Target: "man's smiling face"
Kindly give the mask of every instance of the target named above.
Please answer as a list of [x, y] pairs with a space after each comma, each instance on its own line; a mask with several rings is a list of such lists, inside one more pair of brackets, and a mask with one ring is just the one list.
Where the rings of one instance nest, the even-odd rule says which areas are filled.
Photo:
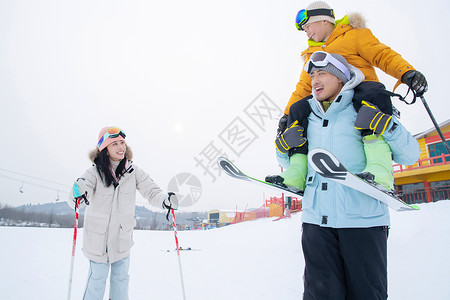
[[337, 96], [340, 92], [343, 86], [343, 82], [339, 78], [335, 76], [330, 73], [320, 69], [313, 70], [310, 75], [311, 79], [312, 90], [315, 96], [318, 101], [333, 101]]

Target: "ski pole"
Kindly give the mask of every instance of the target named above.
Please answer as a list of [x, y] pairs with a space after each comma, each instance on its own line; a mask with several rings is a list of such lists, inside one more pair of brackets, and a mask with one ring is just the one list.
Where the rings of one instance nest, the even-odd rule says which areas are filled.
[[420, 96], [422, 102], [430, 117], [440, 137], [444, 144], [444, 146], [448, 154], [450, 154], [450, 144], [449, 146], [445, 139], [445, 138], [436, 121], [423, 95]]
[[174, 211], [175, 210], [171, 209], [172, 215], [173, 220], [172, 225], [174, 229], [174, 234], [176, 245], [178, 260], [179, 270], [180, 274], [181, 284], [183, 299], [186, 300], [184, 285], [183, 275], [179, 249], [179, 245], [177, 235], [177, 231], [175, 217]]
[[79, 216], [78, 210], [80, 203], [82, 197], [80, 197], [76, 199], [75, 210], [74, 232], [73, 238], [72, 253], [70, 269], [69, 278], [69, 283], [68, 290], [67, 299], [70, 300], [71, 295], [71, 291], [73, 274], [74, 261], [76, 246], [77, 231], [78, 221], [78, 214]]

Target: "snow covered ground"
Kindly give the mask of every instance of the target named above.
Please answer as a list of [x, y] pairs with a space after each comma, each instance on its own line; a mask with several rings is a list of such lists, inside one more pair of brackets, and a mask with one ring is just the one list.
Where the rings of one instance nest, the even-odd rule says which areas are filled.
[[[190, 247], [196, 251], [181, 251], [181, 258], [187, 299], [203, 300], [210, 299], [256, 299], [261, 300], [288, 299], [301, 299], [303, 264], [300, 240], [301, 212], [291, 218], [274, 222], [270, 219], [257, 220], [208, 231], [190, 232], [178, 232], [181, 247]], [[450, 299], [450, 201], [441, 201], [433, 204], [422, 204], [419, 212], [391, 212], [392, 224], [388, 244], [389, 299], [400, 299], [417, 300], [421, 299], [445, 300]], [[22, 228], [0, 227], [0, 300], [42, 299], [51, 300], [66, 299], [71, 255], [73, 229]], [[176, 252], [164, 251], [175, 247], [173, 232], [135, 231], [135, 245], [132, 250], [131, 265], [130, 299], [182, 299], [177, 256]], [[81, 299], [89, 264], [81, 251], [82, 229], [78, 236], [72, 291], [72, 299]]]

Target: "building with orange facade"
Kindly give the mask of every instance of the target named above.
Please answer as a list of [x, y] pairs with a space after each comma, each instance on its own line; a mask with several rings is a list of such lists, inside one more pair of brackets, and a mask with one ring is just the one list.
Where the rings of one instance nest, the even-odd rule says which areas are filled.
[[[435, 127], [414, 136], [417, 140], [421, 148], [421, 153], [419, 161], [412, 166], [394, 165], [394, 174], [396, 191], [406, 203], [412, 203], [433, 202], [446, 199], [450, 199], [450, 155], [447, 151]], [[441, 130], [447, 143], [450, 144], [450, 119], [438, 125]]]

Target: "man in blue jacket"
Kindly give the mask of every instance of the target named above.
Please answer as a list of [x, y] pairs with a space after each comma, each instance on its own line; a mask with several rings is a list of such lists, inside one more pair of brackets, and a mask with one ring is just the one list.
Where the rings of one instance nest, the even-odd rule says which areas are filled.
[[[304, 299], [387, 299], [387, 241], [390, 222], [388, 207], [379, 201], [355, 190], [320, 176], [312, 168], [308, 168], [305, 154], [291, 151], [291, 155], [279, 153], [280, 165], [305, 178], [302, 221], [302, 244], [305, 261], [304, 282]], [[308, 128], [306, 136], [302, 136], [302, 130], [296, 130], [297, 140], [308, 139], [309, 149], [322, 148], [329, 150], [353, 173], [360, 173], [366, 166], [365, 142], [361, 137], [360, 129], [365, 127], [369, 129], [374, 115], [382, 112], [368, 102], [365, 108], [357, 113], [352, 102], [355, 87], [365, 79], [363, 73], [351, 65], [341, 56], [318, 51], [313, 54], [305, 67], [312, 80], [312, 97], [307, 100], [311, 109], [308, 119]], [[420, 153], [419, 145], [412, 135], [394, 118], [385, 119], [385, 127], [382, 134], [373, 135], [373, 144], [384, 144], [389, 147], [395, 162], [407, 165], [413, 164], [418, 160]], [[288, 124], [293, 124], [301, 113], [299, 105], [304, 105], [300, 101], [291, 106]]]

